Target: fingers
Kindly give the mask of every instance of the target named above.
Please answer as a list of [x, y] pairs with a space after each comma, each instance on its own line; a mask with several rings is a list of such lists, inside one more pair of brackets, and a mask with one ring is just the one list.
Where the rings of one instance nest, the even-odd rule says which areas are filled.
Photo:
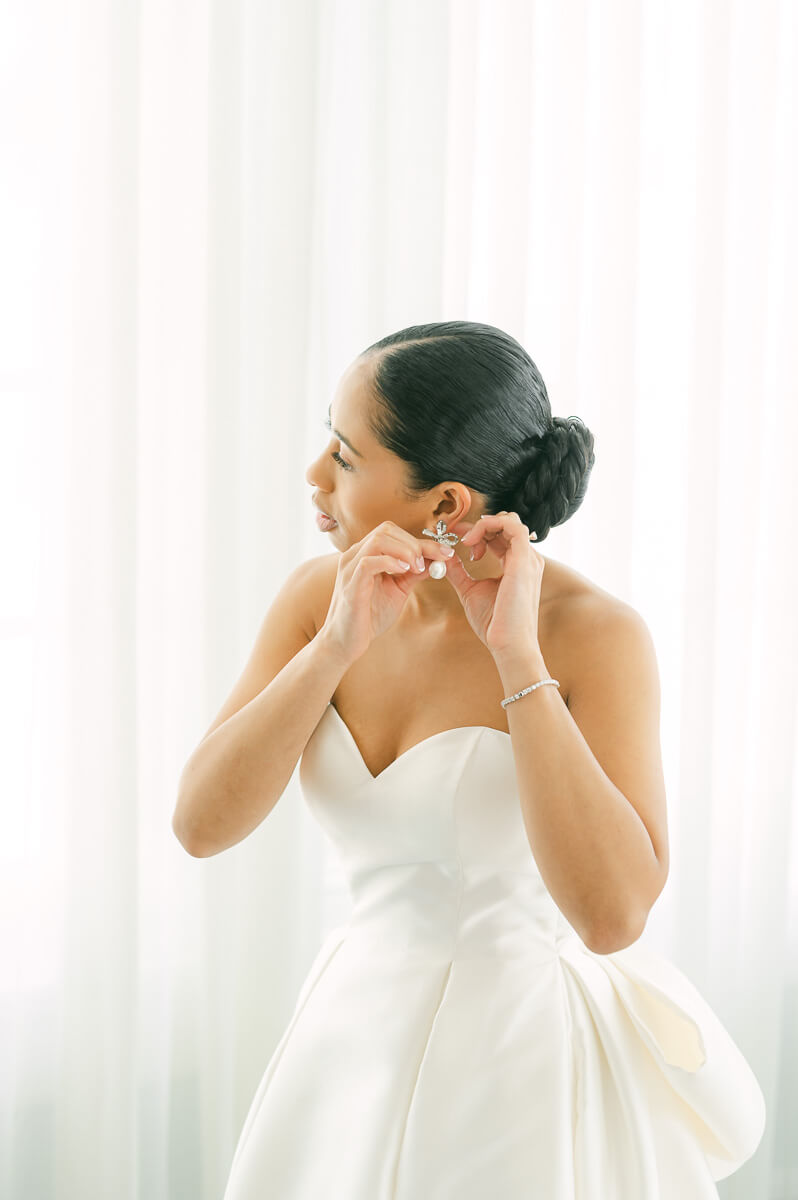
[[473, 548], [473, 558], [478, 561], [489, 546], [499, 557], [503, 557], [506, 551], [514, 542], [523, 540], [526, 544], [537, 538], [521, 520], [518, 513], [503, 510], [495, 514], [483, 514], [460, 540]]
[[439, 560], [447, 563], [454, 555], [452, 548], [427, 536], [416, 537], [392, 522], [384, 522], [373, 531], [377, 546], [383, 551], [408, 562], [413, 572], [419, 574], [425, 572], [427, 560]]
[[447, 573], [446, 577], [450, 582], [459, 591], [463, 585], [472, 584], [474, 580], [467, 570], [459, 556], [456, 553], [451, 559], [446, 561], [446, 569]]
[[420, 572], [426, 569], [426, 560], [438, 560], [447, 563], [451, 562], [456, 556], [453, 548], [445, 544], [439, 543], [433, 539], [423, 538], [418, 540], [417, 544], [420, 555]]

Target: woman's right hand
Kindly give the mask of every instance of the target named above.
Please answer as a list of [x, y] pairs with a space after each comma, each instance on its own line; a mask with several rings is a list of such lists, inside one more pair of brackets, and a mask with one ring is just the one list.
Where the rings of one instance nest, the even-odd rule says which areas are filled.
[[[366, 651], [374, 638], [387, 631], [398, 617], [410, 592], [418, 580], [428, 578], [428, 561], [449, 559], [448, 548], [429, 537], [418, 538], [391, 521], [384, 521], [359, 541], [341, 553], [337, 566], [335, 585], [324, 624], [319, 630], [346, 660], [352, 662]], [[423, 558], [423, 568], [418, 571], [417, 558]]]

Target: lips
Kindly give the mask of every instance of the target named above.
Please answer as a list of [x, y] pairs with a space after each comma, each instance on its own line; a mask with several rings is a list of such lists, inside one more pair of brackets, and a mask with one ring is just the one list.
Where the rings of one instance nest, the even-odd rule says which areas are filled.
[[333, 515], [328, 513], [324, 510], [321, 510], [319, 506], [313, 501], [313, 505], [319, 513], [320, 512], [323, 516], [330, 518], [328, 519], [336, 520]]

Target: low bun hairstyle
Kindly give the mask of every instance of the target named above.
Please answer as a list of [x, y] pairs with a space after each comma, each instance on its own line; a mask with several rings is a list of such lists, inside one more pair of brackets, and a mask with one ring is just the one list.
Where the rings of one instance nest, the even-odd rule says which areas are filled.
[[492, 325], [466, 321], [449, 321], [407, 327], [372, 344], [359, 357], [373, 364], [371, 387], [374, 403], [366, 420], [377, 441], [408, 464], [406, 494], [411, 499], [447, 480], [458, 481], [486, 496], [486, 512], [515, 511], [542, 543], [552, 526], [563, 524], [581, 505], [594, 462], [594, 436], [578, 416], [553, 417], [545, 385], [533, 360], [514, 338]]

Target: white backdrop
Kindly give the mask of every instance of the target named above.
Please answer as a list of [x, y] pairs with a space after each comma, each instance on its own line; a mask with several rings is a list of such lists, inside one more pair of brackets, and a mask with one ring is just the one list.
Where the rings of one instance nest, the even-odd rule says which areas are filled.
[[269, 819], [241, 844], [212, 859], [191, 859], [170, 830], [179, 772], [241, 671], [267, 604], [296, 562], [331, 548], [313, 524], [305, 469], [326, 436], [321, 423], [340, 373], [363, 348], [389, 331], [424, 321], [465, 318], [501, 326], [522, 341], [543, 374], [556, 415], [580, 414], [596, 436], [596, 463], [582, 509], [541, 548], [633, 604], [646, 618], [659, 651], [672, 872], [643, 937], [681, 966], [712, 1004], [755, 1070], [769, 1105], [765, 1137], [750, 1163], [718, 1187], [725, 1200], [798, 1199], [798, 829], [796, 797], [798, 326], [798, 6], [790, 0], [523, 3], [506, 0], [192, 0], [16, 0], [0, 13], [0, 489], [4, 547], [0, 607], [3, 753], [0, 757], [0, 1194], [20, 1200], [219, 1200], [247, 1107], [323, 934], [346, 912], [347, 898], [294, 778]]

